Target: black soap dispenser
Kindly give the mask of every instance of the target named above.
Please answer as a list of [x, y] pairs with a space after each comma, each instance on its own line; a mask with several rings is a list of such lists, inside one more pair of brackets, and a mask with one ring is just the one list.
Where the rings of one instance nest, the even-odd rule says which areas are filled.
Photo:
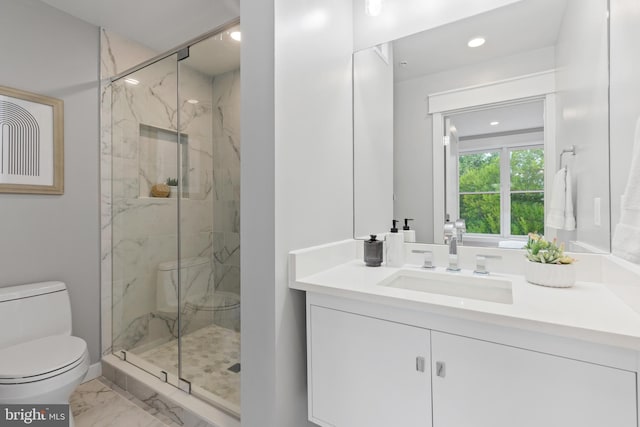
[[393, 225], [386, 237], [386, 265], [390, 267], [401, 267], [404, 263], [404, 234], [398, 232], [398, 229], [396, 225], [398, 221], [394, 219], [392, 222]]
[[372, 267], [376, 267], [380, 266], [383, 260], [383, 241], [376, 240], [377, 235], [370, 235], [371, 239], [364, 242], [364, 259], [366, 266]]
[[415, 230], [410, 229], [410, 227], [408, 223], [409, 221], [413, 221], [413, 219], [409, 218], [405, 218], [404, 221], [403, 231], [404, 237], [404, 242], [407, 243], [413, 243], [416, 241], [416, 237]]

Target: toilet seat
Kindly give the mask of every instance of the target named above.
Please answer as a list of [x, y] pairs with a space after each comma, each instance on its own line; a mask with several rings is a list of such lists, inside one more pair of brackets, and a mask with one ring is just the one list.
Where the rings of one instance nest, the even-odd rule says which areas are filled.
[[75, 368], [84, 363], [87, 356], [87, 349], [85, 341], [77, 337], [65, 335], [55, 335], [14, 345], [0, 350], [0, 384], [22, 384], [36, 382], [58, 376]]

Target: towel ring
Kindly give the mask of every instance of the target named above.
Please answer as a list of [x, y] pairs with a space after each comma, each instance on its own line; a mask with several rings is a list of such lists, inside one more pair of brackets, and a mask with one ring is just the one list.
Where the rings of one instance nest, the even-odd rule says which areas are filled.
[[571, 155], [575, 156], [575, 145], [571, 145], [570, 147], [566, 148], [563, 149], [560, 155], [560, 168], [561, 170], [564, 166], [563, 165], [563, 157], [566, 153], [567, 154], [571, 153]]

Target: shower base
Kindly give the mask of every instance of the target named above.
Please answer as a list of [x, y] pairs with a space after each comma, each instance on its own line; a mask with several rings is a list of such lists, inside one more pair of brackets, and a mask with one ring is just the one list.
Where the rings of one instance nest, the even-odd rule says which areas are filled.
[[[182, 377], [194, 385], [239, 407], [240, 403], [240, 373], [238, 369], [240, 361], [240, 333], [233, 330], [215, 325], [208, 325], [182, 337], [181, 347], [182, 355]], [[139, 353], [134, 351], [138, 357], [162, 370], [175, 374], [178, 372], [178, 343], [176, 339]]]

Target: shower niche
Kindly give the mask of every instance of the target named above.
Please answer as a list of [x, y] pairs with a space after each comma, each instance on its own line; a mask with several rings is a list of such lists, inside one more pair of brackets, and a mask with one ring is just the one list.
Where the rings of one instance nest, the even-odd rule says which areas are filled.
[[[159, 184], [167, 184], [171, 189], [170, 198], [176, 197], [180, 187], [180, 196], [187, 199], [190, 195], [189, 175], [198, 172], [196, 168], [189, 168], [189, 150], [188, 135], [183, 133], [179, 134], [175, 131], [144, 124], [140, 124], [139, 129], [138, 157], [139, 163], [139, 197], [152, 197], [152, 186]], [[180, 170], [181, 176], [175, 176], [175, 170]]]
[[[239, 27], [235, 26], [113, 79], [111, 83], [111, 170], [112, 327], [113, 354], [184, 391], [239, 415], [240, 405], [240, 254], [240, 43], [228, 36]], [[151, 197], [153, 185], [176, 183], [174, 197]]]

